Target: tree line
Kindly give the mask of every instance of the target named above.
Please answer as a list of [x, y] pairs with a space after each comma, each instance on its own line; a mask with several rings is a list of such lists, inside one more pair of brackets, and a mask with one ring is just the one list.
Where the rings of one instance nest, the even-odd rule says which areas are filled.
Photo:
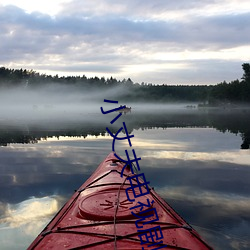
[[244, 72], [242, 77], [241, 80], [237, 79], [228, 83], [225, 81], [221, 83], [214, 86], [211, 90], [211, 92], [209, 96], [209, 103], [212, 104], [219, 104], [223, 102], [226, 103], [250, 103], [250, 65], [249, 63], [245, 63], [241, 65]]
[[54, 76], [45, 74], [41, 74], [33, 70], [19, 69], [11, 69], [3, 67], [0, 67], [0, 87], [12, 87], [35, 88], [49, 85], [55, 83], [79, 88], [86, 92], [86, 91], [98, 89], [100, 91], [105, 89], [110, 90], [116, 87], [121, 90], [116, 97], [123, 101], [142, 101], [165, 102], [180, 101], [201, 102], [207, 105], [213, 106], [222, 105], [229, 103], [250, 103], [250, 64], [247, 63], [242, 64], [243, 74], [242, 78], [228, 82], [224, 81], [215, 85], [169, 85], [165, 84], [161, 85], [154, 85], [151, 83], [134, 83], [130, 78], [121, 80], [111, 77], [106, 79], [103, 77], [91, 77], [89, 78], [84, 75], [80, 76], [64, 76], [60, 77], [57, 75]]

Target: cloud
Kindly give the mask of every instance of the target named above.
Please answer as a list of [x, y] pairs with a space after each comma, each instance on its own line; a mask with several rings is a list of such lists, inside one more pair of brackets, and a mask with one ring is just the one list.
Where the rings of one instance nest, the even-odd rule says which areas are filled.
[[216, 1], [207, 1], [209, 0], [201, 1], [193, 0], [187, 1], [183, 0], [175, 1], [169, 1], [157, 0], [153, 1], [149, 0], [145, 0], [142, 5], [142, 2], [138, 0], [127, 0], [126, 2], [122, 1], [118, 2], [114, 0], [107, 0], [103, 1], [93, 0], [87, 0], [83, 2], [78, 0], [74, 0], [64, 4], [65, 8], [60, 12], [66, 15], [76, 15], [88, 17], [97, 16], [119, 16], [126, 17], [128, 16], [135, 19], [142, 19], [142, 20], [167, 18], [169, 21], [173, 18], [181, 18], [189, 16], [194, 14], [200, 16], [200, 13], [207, 13], [209, 10], [213, 12], [215, 8], [220, 10], [235, 11], [239, 11], [245, 8], [245, 4], [248, 4], [247, 0], [243, 0], [241, 6], [235, 6], [233, 0], [229, 1], [224, 0]]
[[[106, 42], [110, 45], [130, 44], [163, 42], [167, 45], [173, 43], [178, 44], [182, 47], [195, 49], [197, 45], [205, 48], [214, 44], [228, 47], [237, 45], [238, 46], [248, 44], [250, 34], [245, 33], [244, 39], [239, 35], [248, 30], [248, 24], [250, 20], [250, 13], [235, 15], [225, 15], [213, 17], [196, 17], [188, 22], [177, 21], [171, 22], [160, 20], [137, 20], [126, 17], [113, 16], [95, 17], [86, 18], [78, 16], [57, 16], [56, 18], [37, 12], [28, 14], [18, 8], [11, 6], [7, 6], [3, 7], [1, 20], [3, 21], [2, 27], [13, 42], [12, 36], [17, 36], [13, 38], [19, 38], [21, 34], [25, 41], [30, 41], [27, 46], [33, 45], [33, 43], [38, 46], [57, 45], [61, 49], [60, 43], [67, 39], [68, 41], [68, 46], [78, 45], [82, 43], [92, 44], [93, 48], [97, 44], [102, 44]], [[32, 39], [25, 39], [26, 36]]]
[[[18, 7], [9, 5], [0, 7], [0, 37], [1, 41], [0, 50], [1, 55], [0, 63], [6, 66], [31, 68], [45, 72], [51, 72], [81, 74], [87, 73], [100, 76], [114, 76], [120, 79], [130, 77], [136, 81], [150, 81], [154, 83], [163, 83], [166, 78], [170, 83], [183, 82], [214, 83], [225, 80], [233, 80], [240, 77], [240, 66], [243, 61], [250, 60], [246, 55], [242, 59], [240, 48], [249, 46], [250, 34], [249, 26], [250, 18], [250, 13], [239, 8], [236, 14], [232, 8], [234, 1], [205, 1], [199, 2], [195, 0], [191, 1], [147, 1], [142, 5], [140, 1], [133, 1], [119, 2], [111, 0], [101, 1], [75, 1], [66, 2], [63, 10], [54, 16], [36, 11], [29, 13]], [[234, 65], [239, 65], [239, 69], [231, 70], [232, 62], [226, 49], [231, 49], [235, 51], [233, 61]], [[220, 68], [211, 66], [221, 63], [226, 66]], [[201, 79], [199, 72], [204, 70], [206, 72]], [[221, 11], [223, 5], [227, 11]], [[234, 74], [227, 75], [230, 70]], [[244, 0], [243, 7], [247, 6]], [[210, 66], [203, 67], [204, 63]], [[212, 57], [217, 53], [216, 59]], [[211, 14], [213, 10], [217, 14]], [[194, 67], [198, 71], [192, 71]]]

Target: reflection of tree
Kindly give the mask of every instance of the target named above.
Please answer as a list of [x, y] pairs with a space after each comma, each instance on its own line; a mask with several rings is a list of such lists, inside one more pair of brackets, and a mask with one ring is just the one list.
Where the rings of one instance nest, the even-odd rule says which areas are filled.
[[250, 145], [250, 133], [246, 133], [242, 135], [243, 143], [241, 145], [241, 149], [249, 149]]
[[6, 146], [11, 143], [29, 144], [33, 144], [38, 142], [38, 140], [35, 136], [31, 135], [25, 135], [23, 131], [7, 131], [9, 132], [0, 133], [0, 146]]
[[[125, 122], [129, 133], [131, 133], [135, 129], [165, 128], [176, 127], [209, 127], [214, 128], [224, 133], [224, 132], [228, 131], [232, 133], [241, 135], [243, 142], [241, 146], [242, 149], [248, 149], [250, 144], [250, 110], [241, 111], [225, 110], [210, 111], [208, 110], [190, 110], [192, 111], [180, 112], [156, 112], [132, 113], [122, 117], [121, 119]], [[78, 122], [80, 123], [64, 124], [49, 124], [50, 127], [46, 129], [42, 129], [37, 126], [30, 126], [27, 133], [27, 125], [25, 129], [21, 128], [11, 129], [7, 126], [0, 126], [0, 145], [5, 146], [11, 143], [36, 143], [41, 139], [64, 136], [75, 137], [83, 137], [85, 138], [89, 135], [99, 136], [100, 135], [105, 135], [106, 131], [106, 124], [97, 123], [99, 124], [94, 123]], [[118, 129], [111, 125], [109, 127], [112, 133], [116, 133]]]
[[[105, 135], [105, 127], [101, 125], [87, 124], [77, 124], [79, 125], [72, 124], [68, 124], [65, 128], [65, 124], [61, 125], [57, 123], [53, 125], [49, 124], [48, 129], [42, 129], [37, 126], [32, 126], [18, 127], [18, 125], [15, 129], [12, 125], [11, 130], [8, 125], [4, 126], [0, 126], [0, 146], [7, 146], [8, 144], [15, 143], [25, 144], [36, 143], [42, 139], [47, 140], [45, 139], [56, 137], [59, 139], [60, 136], [77, 137], [82, 137], [86, 138], [89, 135], [93, 135], [97, 136], [101, 135]], [[111, 129], [112, 132], [115, 132], [114, 129]], [[27, 127], [29, 127], [28, 132], [27, 131]]]

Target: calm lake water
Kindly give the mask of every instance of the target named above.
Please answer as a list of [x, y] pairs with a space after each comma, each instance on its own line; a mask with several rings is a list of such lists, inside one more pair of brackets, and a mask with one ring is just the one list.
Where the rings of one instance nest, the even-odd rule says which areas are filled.
[[[44, 112], [42, 108], [35, 107], [37, 116], [27, 116], [5, 117], [0, 119], [0, 249], [25, 249], [73, 193], [93, 172], [99, 164], [112, 150], [112, 138], [105, 132], [108, 126], [114, 134], [122, 125], [122, 121], [126, 123], [129, 132], [135, 136], [130, 140], [137, 155], [142, 158], [140, 166], [151, 186], [216, 249], [250, 249], [250, 152], [249, 148], [250, 136], [250, 110], [208, 110], [188, 109], [181, 105], [177, 106], [141, 107], [134, 105], [132, 112], [121, 116], [112, 126], [109, 122], [115, 117], [114, 113], [103, 115], [98, 108], [94, 111], [81, 113], [65, 110], [60, 115], [52, 110]], [[116, 141], [116, 152], [125, 157], [125, 149], [129, 149], [128, 141]], [[111, 108], [106, 105], [106, 110]]]

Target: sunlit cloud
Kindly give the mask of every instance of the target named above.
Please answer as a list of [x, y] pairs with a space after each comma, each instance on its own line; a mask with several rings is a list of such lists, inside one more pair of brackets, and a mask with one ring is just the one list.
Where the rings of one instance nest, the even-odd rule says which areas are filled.
[[63, 7], [63, 4], [68, 1], [66, 0], [52, 0], [54, 1], [45, 0], [41, 2], [28, 0], [21, 0], [23, 1], [15, 0], [1, 0], [1, 4], [6, 5], [14, 5], [19, 7], [23, 9], [28, 13], [37, 12], [45, 13], [53, 16], [57, 14]]
[[[208, 58], [211, 60], [238, 60], [239, 56], [244, 60], [246, 61], [250, 60], [250, 56], [247, 54], [245, 52], [250, 50], [250, 46], [240, 46], [242, 47], [237, 47], [228, 49], [224, 49], [217, 51], [210, 51], [205, 49], [200, 51], [191, 51], [187, 50], [173, 53], [174, 52], [159, 53], [151, 54], [153, 60], [154, 59], [155, 60], [171, 62], [171, 61], [176, 62], [176, 64], [172, 63], [176, 67], [180, 67], [182, 66], [182, 68], [191, 67], [191, 65], [187, 63], [182, 65], [178, 64], [178, 61], [182, 61], [184, 60], [188, 62], [190, 62], [193, 60], [205, 60]], [[167, 67], [171, 68], [171, 64]]]

